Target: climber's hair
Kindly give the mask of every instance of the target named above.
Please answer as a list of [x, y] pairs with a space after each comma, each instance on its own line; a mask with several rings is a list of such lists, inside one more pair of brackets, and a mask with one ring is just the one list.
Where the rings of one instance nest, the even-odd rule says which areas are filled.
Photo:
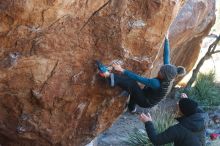
[[178, 76], [182, 76], [186, 74], [186, 71], [184, 67], [182, 66], [178, 66], [177, 69], [177, 74]]

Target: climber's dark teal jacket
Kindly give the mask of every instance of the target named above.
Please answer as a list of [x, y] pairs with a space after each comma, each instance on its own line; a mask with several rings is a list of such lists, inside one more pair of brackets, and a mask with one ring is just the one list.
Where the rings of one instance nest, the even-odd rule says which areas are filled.
[[198, 109], [197, 113], [194, 114], [188, 117], [183, 117], [176, 119], [180, 122], [179, 123], [175, 125], [170, 127], [162, 133], [158, 134], [157, 133], [154, 127], [152, 122], [146, 122], [145, 125], [146, 131], [151, 142], [155, 145], [160, 146], [158, 145], [163, 145], [169, 143], [174, 143], [174, 146], [205, 146], [205, 122], [204, 113], [200, 110]]
[[[160, 81], [156, 78], [148, 78], [140, 76], [128, 70], [126, 70], [122, 73], [125, 75], [147, 86], [147, 87], [151, 87], [153, 89], [159, 89], [160, 87]], [[164, 64], [170, 64], [170, 48], [169, 41], [166, 37], [165, 39], [164, 46], [164, 53], [163, 58], [164, 56]]]

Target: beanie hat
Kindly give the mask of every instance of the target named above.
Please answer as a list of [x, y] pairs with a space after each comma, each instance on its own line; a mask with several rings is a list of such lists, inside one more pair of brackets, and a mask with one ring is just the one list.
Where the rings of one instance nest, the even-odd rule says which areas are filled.
[[178, 75], [184, 75], [185, 73], [186, 72], [184, 67], [180, 66], [176, 67], [176, 66], [168, 64], [164, 65], [160, 68], [160, 73], [164, 79], [168, 80], [169, 81], [173, 79]]
[[189, 116], [195, 113], [196, 113], [198, 105], [198, 103], [193, 100], [192, 100], [188, 98], [181, 98], [179, 101], [179, 106], [180, 110], [185, 116]]

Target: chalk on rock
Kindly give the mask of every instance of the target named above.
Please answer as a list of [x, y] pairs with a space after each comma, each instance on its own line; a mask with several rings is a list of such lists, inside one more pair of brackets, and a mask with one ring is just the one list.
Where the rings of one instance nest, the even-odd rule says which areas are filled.
[[137, 21], [132, 21], [128, 22], [129, 27], [136, 28], [141, 28], [145, 26], [146, 25], [144, 21], [142, 20], [135, 20]]

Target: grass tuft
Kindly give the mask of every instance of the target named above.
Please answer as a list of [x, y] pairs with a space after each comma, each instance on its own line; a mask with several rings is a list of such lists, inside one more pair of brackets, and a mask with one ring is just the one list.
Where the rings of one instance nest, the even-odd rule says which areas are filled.
[[215, 107], [220, 105], [220, 84], [219, 86], [216, 82], [215, 84], [215, 73], [212, 71], [206, 74], [200, 73], [197, 78], [195, 84], [196, 85], [189, 90], [185, 90], [182, 92], [185, 92], [192, 98], [197, 101], [201, 105], [208, 108]]
[[[158, 133], [165, 131], [166, 129], [175, 123], [175, 121], [173, 115], [172, 115], [167, 112], [163, 112], [158, 110], [159, 111], [156, 111], [154, 115], [157, 115], [153, 118], [154, 120], [154, 125]], [[131, 133], [130, 134], [127, 141], [125, 142], [130, 146], [153, 146], [153, 145], [150, 141], [145, 131], [140, 129], [134, 128], [133, 132]], [[168, 144], [164, 146], [173, 146], [173, 144]]]

